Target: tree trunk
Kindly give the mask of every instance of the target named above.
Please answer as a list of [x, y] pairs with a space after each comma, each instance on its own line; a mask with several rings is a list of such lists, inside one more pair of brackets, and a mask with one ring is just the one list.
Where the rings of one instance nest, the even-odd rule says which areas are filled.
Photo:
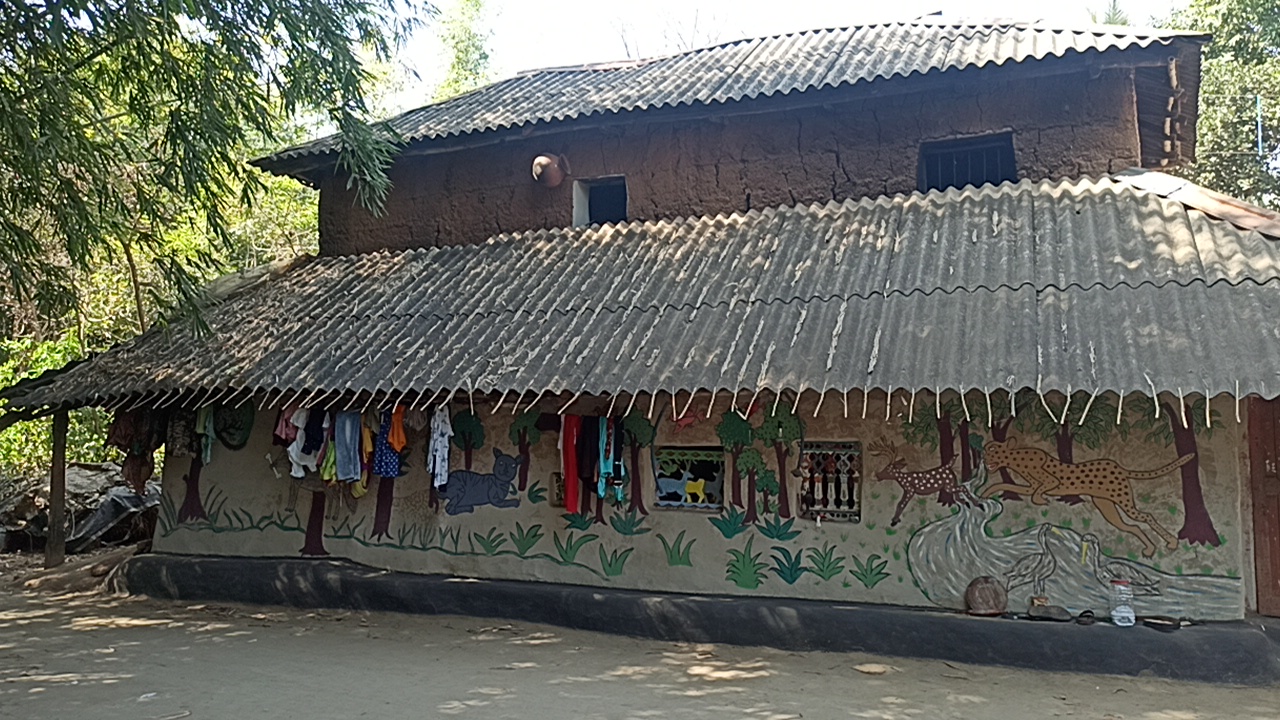
[[312, 501], [306, 531], [304, 545], [301, 550], [301, 556], [326, 556], [330, 554], [325, 550], [323, 542], [323, 535], [326, 506], [326, 493], [321, 489], [320, 491], [312, 491]]
[[143, 300], [143, 292], [136, 262], [128, 240], [122, 240], [121, 244], [126, 259], [135, 306], [136, 317], [140, 334], [146, 331], [146, 318]]
[[390, 537], [389, 528], [392, 511], [395, 478], [385, 477], [379, 477], [378, 492], [371, 538], [375, 539], [383, 537]]
[[731, 503], [739, 508], [743, 507], [741, 495], [741, 479], [737, 462], [741, 448], [735, 447], [731, 452]]
[[[1068, 424], [1060, 425], [1055, 435], [1056, 447], [1059, 461], [1068, 464], [1073, 463], [1073, 436]], [[1084, 499], [1078, 495], [1059, 496], [1058, 501], [1069, 505], [1077, 505], [1083, 503]]]
[[745, 520], [747, 524], [755, 523], [758, 519], [757, 508], [757, 471], [753, 469], [747, 471], [747, 510]]
[[463, 452], [464, 456], [464, 469], [468, 470], [468, 471], [472, 469], [472, 449], [469, 445], [464, 448]]
[[942, 467], [948, 467], [955, 456], [953, 442], [952, 428], [950, 414], [945, 411], [937, 421], [937, 428], [940, 457], [940, 463]]
[[1219, 546], [1221, 541], [1204, 502], [1202, 488], [1199, 477], [1199, 462], [1197, 442], [1193, 428], [1182, 426], [1182, 413], [1176, 413], [1168, 403], [1161, 404], [1169, 420], [1174, 439], [1174, 445], [1179, 457], [1192, 453], [1195, 457], [1180, 468], [1184, 509], [1184, 523], [1178, 534], [1178, 538], [1193, 544]]
[[50, 472], [50, 486], [47, 533], [45, 552], [45, 568], [59, 567], [65, 560], [66, 523], [65, 519], [66, 499], [66, 452], [69, 421], [68, 410], [61, 410], [54, 414], [52, 426], [52, 442]]
[[1060, 462], [1068, 464], [1073, 463], [1073, 438], [1070, 429], [1066, 424], [1060, 426], [1055, 436], [1058, 458]]
[[518, 470], [518, 475], [519, 481], [518, 488], [521, 492], [527, 489], [530, 460], [530, 447], [526, 430], [519, 433], [518, 451], [520, 462]]
[[631, 465], [629, 469], [631, 474], [631, 495], [628, 512], [638, 511], [642, 515], [649, 514], [643, 503], [642, 494], [642, 475], [640, 471], [640, 447], [638, 443], [632, 442], [630, 446], [630, 453]]
[[429, 488], [429, 508], [436, 511], [439, 507], [439, 493], [433, 478]]
[[189, 473], [183, 479], [185, 486], [185, 495], [177, 517], [178, 523], [197, 520], [207, 520], [207, 513], [202, 504], [199, 485], [202, 468], [202, 457], [198, 450], [192, 457]]
[[[779, 489], [779, 515], [783, 518], [791, 518], [786, 465], [789, 453], [785, 444], [781, 442], [775, 442], [774, 447], [777, 459], [777, 474]], [[766, 501], [766, 512], [768, 506]]]
[[[992, 425], [992, 437], [994, 442], [1007, 442], [1007, 437], [1008, 431], [1013, 421], [1013, 417], [1008, 417], [1003, 422]], [[1014, 484], [1010, 471], [1006, 468], [1002, 467], [999, 472], [1001, 482], [1005, 484]], [[1017, 493], [1010, 491], [1003, 491], [1000, 496], [1004, 500], [1018, 500], [1021, 496]]]

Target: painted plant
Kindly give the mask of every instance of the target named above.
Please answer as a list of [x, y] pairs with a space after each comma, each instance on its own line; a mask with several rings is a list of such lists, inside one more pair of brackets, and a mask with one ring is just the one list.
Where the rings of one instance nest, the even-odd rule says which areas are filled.
[[[518, 416], [511, 424], [509, 430], [509, 438], [517, 447], [520, 464], [518, 474], [518, 489], [522, 491], [527, 490], [529, 468], [531, 463], [530, 454], [531, 446], [537, 444], [542, 436], [537, 424], [542, 412], [531, 410]], [[468, 462], [467, 469], [471, 468]]]
[[464, 469], [471, 471], [474, 451], [483, 447], [485, 442], [485, 431], [481, 419], [474, 413], [468, 410], [462, 410], [453, 416], [451, 422], [454, 432], [452, 440], [455, 445], [463, 451]]
[[788, 464], [792, 445], [802, 440], [805, 432], [805, 425], [791, 410], [775, 406], [771, 412], [765, 416], [763, 423], [755, 432], [756, 436], [768, 446], [773, 448], [776, 458], [776, 469], [778, 505], [778, 513], [784, 518], [791, 518], [790, 495], [787, 484]]
[[716, 427], [716, 432], [723, 447], [728, 451], [731, 460], [729, 501], [734, 505], [741, 508], [743, 504], [741, 488], [742, 482], [739, 460], [744, 450], [752, 445], [755, 438], [753, 430], [748, 421], [735, 412], [731, 411], [724, 414], [721, 421]]
[[623, 432], [629, 448], [630, 464], [628, 468], [630, 475], [630, 503], [628, 510], [648, 515], [648, 510], [644, 507], [642, 489], [643, 475], [641, 471], [640, 458], [641, 448], [652, 446], [656, 438], [656, 428], [640, 411], [634, 411], [623, 419]]

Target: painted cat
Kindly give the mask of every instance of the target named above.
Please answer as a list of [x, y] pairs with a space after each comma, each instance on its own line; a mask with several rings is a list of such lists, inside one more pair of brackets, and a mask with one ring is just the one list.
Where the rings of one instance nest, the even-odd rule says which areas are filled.
[[448, 482], [441, 492], [441, 497], [447, 501], [446, 513], [450, 515], [473, 512], [477, 506], [490, 505], [500, 508], [511, 508], [518, 507], [520, 502], [518, 498], [509, 497], [520, 463], [520, 458], [506, 455], [495, 448], [493, 470], [489, 475], [466, 470], [457, 470], [450, 472]]

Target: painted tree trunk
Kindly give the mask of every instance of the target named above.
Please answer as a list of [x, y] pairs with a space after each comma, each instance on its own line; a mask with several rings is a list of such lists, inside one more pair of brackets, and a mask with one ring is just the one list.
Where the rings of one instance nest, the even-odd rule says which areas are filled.
[[629, 470], [631, 474], [631, 485], [630, 490], [631, 494], [628, 511], [637, 511], [644, 516], [648, 514], [643, 502], [642, 491], [642, 474], [640, 470], [640, 447], [638, 443], [633, 442], [629, 444], [631, 464]]
[[937, 421], [938, 444], [940, 455], [940, 465], [947, 468], [955, 457], [954, 444], [950, 414], [945, 411]]
[[430, 509], [435, 510], [439, 508], [439, 493], [433, 478], [429, 488], [429, 505]]
[[747, 509], [745, 518], [745, 522], [749, 524], [756, 522], [758, 518], [757, 505], [757, 471], [751, 468], [747, 473]]
[[185, 488], [185, 495], [177, 517], [178, 522], [182, 522], [208, 519], [207, 513], [201, 501], [199, 484], [202, 467], [202, 459], [198, 451], [192, 458], [189, 473], [183, 477]]
[[[780, 442], [775, 442], [774, 447], [777, 459], [777, 474], [779, 490], [779, 515], [783, 518], [791, 518], [789, 499], [787, 462], [789, 453], [785, 444]], [[766, 501], [766, 510], [769, 505]]]
[[526, 490], [528, 485], [528, 478], [530, 462], [530, 447], [527, 432], [523, 431], [519, 432], [518, 452], [520, 463], [518, 469], [518, 489], [522, 491]]
[[371, 537], [375, 538], [390, 537], [389, 529], [394, 497], [394, 487], [395, 479], [388, 477], [379, 477], [377, 500]]
[[579, 511], [582, 516], [590, 516], [592, 512], [592, 498], [596, 493], [596, 488], [580, 478], [576, 478], [572, 480], [579, 483], [580, 487], [580, 506]]
[[731, 503], [739, 508], [743, 507], [741, 492], [741, 478], [738, 467], [738, 457], [742, 448], [734, 448], [731, 452]]
[[[1055, 436], [1056, 447], [1059, 461], [1063, 463], [1072, 464], [1074, 459], [1073, 435], [1067, 423], [1059, 426]], [[1084, 499], [1078, 495], [1059, 496], [1058, 501], [1069, 505], [1077, 505], [1083, 503]]]
[[[992, 439], [996, 442], [1006, 442], [1009, 429], [1013, 421], [1012, 416], [999, 423], [993, 424], [992, 431]], [[1001, 467], [999, 471], [1000, 481], [1005, 484], [1014, 484], [1013, 478], [1008, 468]], [[1003, 491], [1000, 496], [1003, 500], [1018, 500], [1021, 496], [1017, 493], [1010, 491]]]
[[463, 449], [464, 463], [464, 469], [468, 470], [472, 470], [472, 456], [473, 452], [471, 447], [469, 445]]
[[330, 554], [324, 549], [323, 536], [326, 507], [326, 492], [322, 491], [312, 491], [312, 501], [306, 529], [304, 544], [300, 552], [302, 556], [326, 556]]
[[1182, 422], [1183, 415], [1175, 413], [1172, 407], [1167, 403], [1162, 403], [1162, 407], [1169, 420], [1174, 439], [1174, 445], [1179, 457], [1189, 454], [1195, 455], [1192, 460], [1180, 468], [1184, 514], [1184, 523], [1178, 534], [1178, 538], [1193, 544], [1220, 546], [1221, 540], [1205, 505], [1199, 475], [1199, 464], [1198, 447], [1193, 427], [1184, 426]]

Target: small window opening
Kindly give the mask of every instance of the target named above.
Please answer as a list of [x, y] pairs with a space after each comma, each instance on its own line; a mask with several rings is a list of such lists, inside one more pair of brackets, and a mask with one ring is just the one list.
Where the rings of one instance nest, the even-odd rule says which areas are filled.
[[588, 180], [574, 181], [573, 224], [579, 226], [621, 222], [627, 220], [627, 192], [625, 176], [618, 176]]
[[952, 187], [980, 186], [1018, 180], [1011, 132], [949, 141], [925, 143], [921, 146], [919, 166], [919, 188], [923, 193], [933, 189], [942, 190]]

